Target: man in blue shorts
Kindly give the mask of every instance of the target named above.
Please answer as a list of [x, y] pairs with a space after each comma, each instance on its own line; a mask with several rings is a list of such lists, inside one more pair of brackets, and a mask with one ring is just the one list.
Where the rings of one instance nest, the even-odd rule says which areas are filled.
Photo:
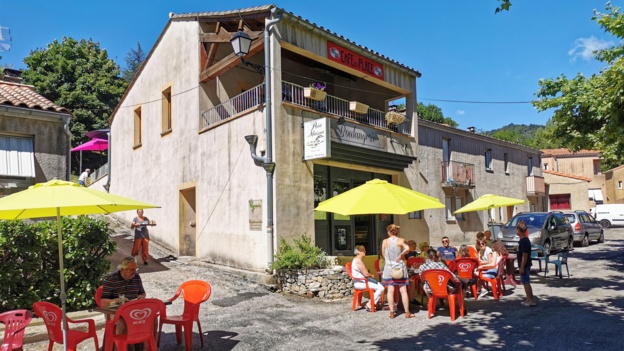
[[530, 286], [531, 254], [531, 244], [530, 240], [527, 236], [527, 228], [526, 223], [522, 220], [517, 222], [516, 233], [520, 237], [518, 253], [517, 255], [518, 259], [518, 264], [520, 276], [520, 280], [524, 287], [527, 298], [522, 303], [523, 306], [528, 307], [536, 306], [536, 304], [533, 300], [533, 294], [531, 284]]

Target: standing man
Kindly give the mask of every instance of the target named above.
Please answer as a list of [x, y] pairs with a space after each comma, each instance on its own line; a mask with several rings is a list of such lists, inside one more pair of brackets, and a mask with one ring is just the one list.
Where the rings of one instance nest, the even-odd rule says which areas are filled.
[[78, 183], [82, 186], [86, 186], [86, 181], [89, 176], [91, 172], [91, 171], [88, 167], [79, 177]]
[[518, 256], [518, 264], [520, 276], [520, 280], [524, 287], [527, 299], [521, 303], [526, 307], [536, 306], [536, 304], [533, 300], [533, 295], [532, 288], [530, 284], [530, 280], [531, 260], [530, 256], [531, 252], [531, 244], [530, 240], [527, 236], [527, 228], [526, 224], [523, 220], [519, 220], [516, 227], [516, 233], [520, 238], [517, 258]]
[[442, 245], [444, 246], [440, 246], [437, 250], [441, 253], [445, 260], [455, 260], [457, 249], [453, 247], [450, 246], [450, 241], [448, 237], [444, 236], [442, 239]]
[[146, 217], [142, 214], [144, 213], [143, 209], [139, 209], [137, 212], [137, 217], [134, 218], [131, 225], [131, 229], [135, 229], [134, 242], [131, 254], [134, 258], [141, 251], [141, 256], [144, 265], [148, 265], [149, 249], [149, 233], [148, 226], [154, 226], [157, 224], [153, 221], [151, 221]]

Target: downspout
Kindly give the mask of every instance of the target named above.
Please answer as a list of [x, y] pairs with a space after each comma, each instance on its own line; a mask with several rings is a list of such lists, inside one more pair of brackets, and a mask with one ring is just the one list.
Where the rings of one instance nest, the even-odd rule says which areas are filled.
[[66, 157], [66, 169], [65, 180], [68, 181], [70, 180], [71, 170], [71, 139], [72, 135], [70, 130], [69, 127], [69, 123], [71, 120], [71, 115], [67, 116], [69, 117], [62, 116], [63, 127], [64, 131], [68, 138], [67, 150]]
[[106, 191], [110, 193], [111, 173], [112, 169], [111, 164], [111, 135], [110, 129], [107, 133], [108, 142], [107, 159], [107, 164], [108, 170], [107, 181], [105, 185], [103, 186]]
[[[280, 22], [283, 14], [279, 13], [276, 18], [266, 21], [264, 36], [264, 41], [265, 55], [264, 59], [265, 65], [265, 78], [266, 114], [266, 163], [271, 165], [272, 161], [272, 96], [273, 93], [271, 85], [272, 78], [271, 65], [271, 49], [270, 33], [271, 27]], [[267, 183], [267, 258], [269, 271], [274, 258], [273, 198], [273, 169], [266, 169]], [[271, 11], [272, 17], [276, 15], [277, 10], [274, 6]]]

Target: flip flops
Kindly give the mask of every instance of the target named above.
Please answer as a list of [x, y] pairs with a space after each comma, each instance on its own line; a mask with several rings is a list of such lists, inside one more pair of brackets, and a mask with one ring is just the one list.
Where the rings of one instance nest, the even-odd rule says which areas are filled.
[[535, 302], [531, 303], [530, 304], [524, 301], [520, 303], [522, 304], [521, 305], [525, 307], [535, 307], [538, 305]]

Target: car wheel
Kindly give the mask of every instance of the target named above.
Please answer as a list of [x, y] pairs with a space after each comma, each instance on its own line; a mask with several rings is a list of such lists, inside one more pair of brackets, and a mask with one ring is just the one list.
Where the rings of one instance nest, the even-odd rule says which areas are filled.
[[602, 230], [598, 239], [598, 243], [604, 243], [604, 234]]
[[582, 247], [586, 247], [589, 246], [589, 238], [587, 234], [583, 237], [581, 244]]
[[605, 219], [604, 219], [600, 221], [600, 225], [604, 228], [609, 228], [611, 224], [609, 220]]
[[548, 241], [546, 241], [543, 246], [545, 250], [544, 256], [548, 255], [550, 254], [551, 246], [550, 242]]

